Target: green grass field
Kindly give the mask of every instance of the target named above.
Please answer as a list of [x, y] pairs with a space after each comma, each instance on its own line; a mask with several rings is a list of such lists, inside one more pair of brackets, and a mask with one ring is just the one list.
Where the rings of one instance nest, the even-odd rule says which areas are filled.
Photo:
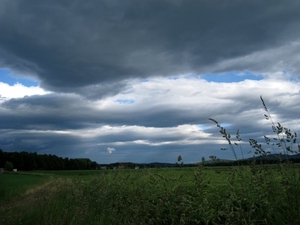
[[32, 188], [38, 186], [36, 185], [40, 185], [50, 179], [49, 175], [42, 174], [26, 173], [19, 172], [17, 173], [10, 173], [0, 174], [0, 202], [7, 201], [9, 201], [11, 198], [16, 197], [22, 195]]
[[129, 170], [85, 171], [67, 171], [20, 173], [15, 174], [9, 173], [0, 175], [1, 189], [4, 193], [0, 200], [0, 224], [299, 224], [300, 203], [299, 170], [297, 166], [289, 164], [267, 166], [250, 166], [229, 168], [225, 167], [203, 168], [176, 168]]

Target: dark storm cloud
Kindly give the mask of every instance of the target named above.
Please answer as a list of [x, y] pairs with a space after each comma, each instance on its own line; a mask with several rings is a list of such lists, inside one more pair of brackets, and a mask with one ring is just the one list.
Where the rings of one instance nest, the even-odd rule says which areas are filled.
[[[271, 51], [299, 42], [300, 24], [300, 1], [295, 1], [228, 1], [170, 0], [160, 0], [146, 1], [132, 0], [116, 1], [112, 0], [90, 1], [40, 1], [2, 0], [0, 4], [0, 59], [1, 67], [13, 69], [22, 74], [30, 74], [38, 77], [42, 82], [43, 87], [64, 92], [76, 92], [76, 88], [95, 85], [101, 82], [113, 82], [134, 77], [145, 77], [157, 75], [173, 75], [192, 72], [209, 72], [239, 69], [255, 70], [261, 72], [288, 69], [299, 75], [299, 59], [293, 58], [289, 51], [299, 50], [299, 45], [288, 50], [283, 54], [275, 54]], [[258, 51], [266, 53], [264, 58], [258, 61], [253, 55]], [[287, 57], [284, 64], [280, 64], [283, 56]], [[122, 85], [118, 85], [114, 90], [123, 89]], [[242, 57], [252, 55], [249, 60]]]
[[[91, 128], [105, 124], [109, 124], [113, 126], [117, 126], [122, 125], [131, 126], [135, 125], [139, 126], [154, 127], [172, 127], [184, 124], [209, 124], [208, 118], [212, 116], [227, 120], [231, 117], [232, 113], [238, 114], [243, 112], [246, 108], [239, 107], [233, 108], [231, 103], [225, 103], [221, 105], [213, 105], [209, 106], [205, 103], [200, 103], [191, 107], [187, 107], [181, 104], [162, 104], [147, 105], [147, 103], [141, 103], [130, 106], [114, 103], [110, 107], [103, 109], [97, 108], [99, 103], [93, 101], [89, 101], [77, 95], [69, 94], [48, 94], [41, 96], [39, 95], [8, 100], [0, 104], [0, 118], [1, 128], [7, 129], [76, 129]], [[256, 104], [257, 109], [260, 104]]]
[[55, 94], [48, 94], [50, 95], [38, 96], [40, 95], [15, 99], [11, 99], [1, 104], [3, 109], [0, 111], [2, 128], [11, 129], [57, 129], [61, 128], [70, 129], [78, 128], [82, 127], [81, 123], [84, 118], [88, 118], [89, 113], [89, 108], [81, 98], [76, 98], [76, 96]]
[[186, 109], [179, 105], [175, 107], [171, 105], [165, 104], [158, 106], [149, 106], [142, 104], [131, 107], [122, 106], [121, 104], [115, 104], [115, 106], [105, 109], [97, 109], [97, 102], [87, 101], [85, 99], [75, 95], [49, 94], [41, 96], [33, 96], [8, 100], [1, 104], [0, 113], [1, 128], [10, 129], [26, 129], [30, 128], [41, 129], [81, 129], [87, 127], [94, 127], [102, 124], [119, 125], [131, 125], [155, 127], [165, 127], [176, 126], [184, 124], [206, 123], [203, 119], [204, 115], [208, 118], [209, 113], [214, 110], [203, 112], [200, 119], [197, 110], [197, 105], [194, 110]]

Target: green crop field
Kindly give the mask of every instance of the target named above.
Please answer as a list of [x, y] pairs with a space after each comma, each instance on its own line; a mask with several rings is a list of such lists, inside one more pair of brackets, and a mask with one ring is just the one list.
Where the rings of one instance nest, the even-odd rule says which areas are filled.
[[6, 173], [0, 175], [0, 182], [2, 195], [0, 201], [0, 224], [138, 224], [299, 224], [300, 202], [299, 167], [292, 164], [259, 165], [239, 167], [181, 168], [146, 169], [134, 170], [73, 171], [62, 171], [18, 173]]

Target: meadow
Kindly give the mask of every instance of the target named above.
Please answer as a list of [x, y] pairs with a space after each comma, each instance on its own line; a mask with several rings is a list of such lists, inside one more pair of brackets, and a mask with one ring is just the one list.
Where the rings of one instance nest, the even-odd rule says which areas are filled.
[[291, 163], [286, 162], [275, 165], [255, 165], [228, 167], [204, 167], [200, 165], [196, 168], [172, 168], [129, 170], [62, 171], [50, 172], [7, 173], [0, 175], [0, 189], [5, 195], [0, 197], [0, 224], [300, 224], [299, 166]]

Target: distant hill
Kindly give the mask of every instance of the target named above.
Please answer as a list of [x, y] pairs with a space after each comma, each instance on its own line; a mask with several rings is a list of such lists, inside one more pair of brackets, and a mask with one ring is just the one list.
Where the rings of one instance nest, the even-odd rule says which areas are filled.
[[[217, 158], [213, 160], [206, 160], [204, 164], [206, 166], [212, 167], [215, 166], [229, 166], [245, 164], [249, 164], [255, 158], [257, 162], [261, 161], [262, 160], [266, 163], [270, 163], [272, 164], [278, 162], [280, 158], [284, 161], [285, 160], [290, 160], [294, 162], [299, 162], [300, 164], [300, 154], [289, 155], [281, 154], [270, 154], [266, 156], [257, 156], [239, 160], [219, 159]], [[132, 169], [138, 166], [141, 168], [155, 168], [180, 167], [178, 166], [185, 167], [194, 167], [200, 164], [202, 164], [201, 162], [189, 163], [185, 163], [182, 165], [175, 163], [154, 162], [148, 163], [142, 163], [122, 162], [116, 162], [118, 163], [105, 164], [101, 164], [101, 166], [108, 166], [109, 168], [118, 167], [122, 164], [122, 168]]]
[[177, 164], [173, 163], [165, 163], [157, 162], [154, 162], [150, 163], [145, 163], [145, 165], [148, 165], [152, 167], [173, 167]]
[[255, 158], [257, 160], [265, 160], [278, 161], [279, 159], [284, 160], [300, 160], [300, 154], [289, 155], [285, 154], [268, 154], [270, 155], [262, 156], [256, 156], [242, 160], [240, 161], [251, 160], [251, 161]]
[[235, 160], [221, 159], [217, 159], [213, 160], [207, 160], [206, 159], [205, 164], [209, 164], [224, 163], [229, 163], [235, 161]]

